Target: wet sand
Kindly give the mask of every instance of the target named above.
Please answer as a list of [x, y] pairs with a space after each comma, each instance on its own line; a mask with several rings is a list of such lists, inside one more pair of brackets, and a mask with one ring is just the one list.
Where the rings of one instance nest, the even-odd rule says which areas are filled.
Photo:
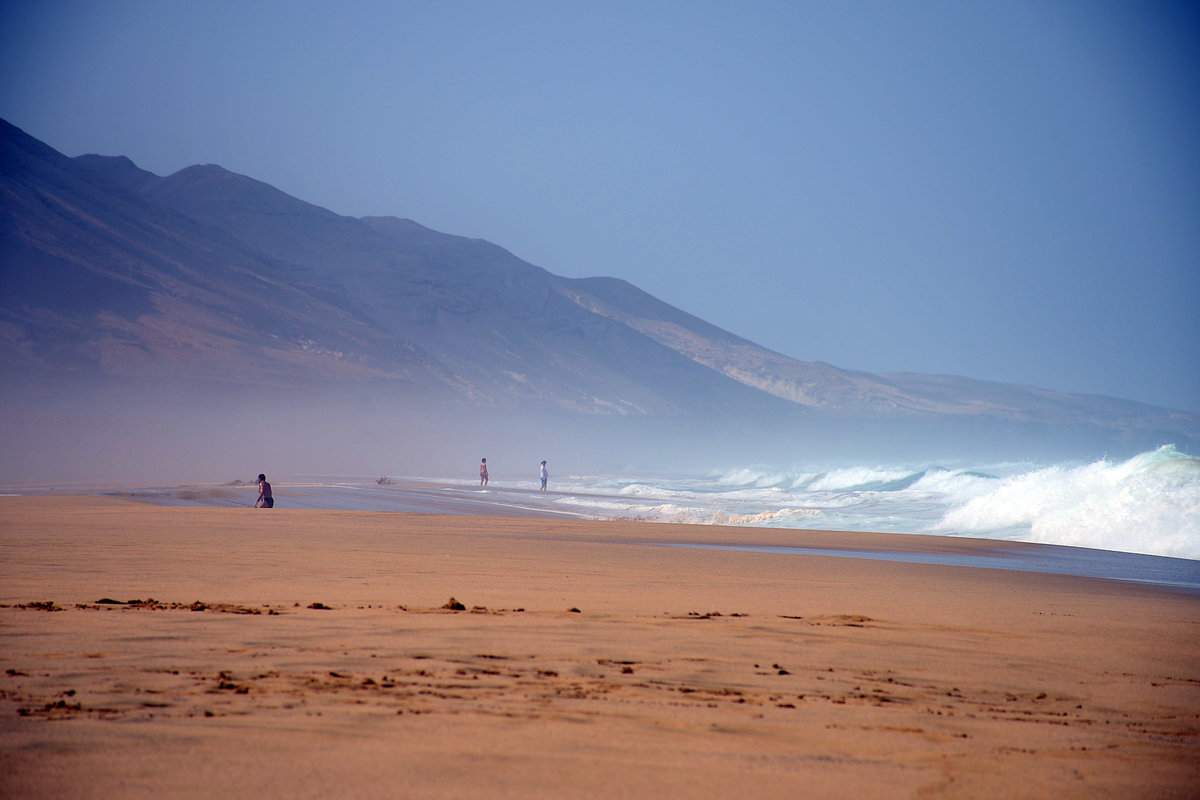
[[873, 551], [992, 552], [997, 543], [935, 537], [501, 517], [314, 510], [157, 507], [117, 498], [45, 495], [0, 498], [0, 790], [5, 797], [854, 797], [1196, 798], [1200, 777], [1200, 597], [1147, 586], [1026, 572], [795, 554], [639, 545], [645, 541]]

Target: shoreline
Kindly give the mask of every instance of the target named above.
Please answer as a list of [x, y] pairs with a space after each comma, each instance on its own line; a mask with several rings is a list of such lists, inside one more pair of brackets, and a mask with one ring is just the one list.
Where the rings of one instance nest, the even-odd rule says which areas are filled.
[[[1147, 584], [1189, 593], [1200, 593], [1200, 560], [1076, 546], [932, 533], [885, 533], [814, 528], [760, 527], [751, 524], [731, 526], [703, 522], [675, 523], [624, 515], [597, 515], [543, 505], [578, 494], [510, 486], [482, 490], [469, 482], [455, 483], [421, 479], [407, 479], [384, 485], [371, 485], [356, 477], [338, 481], [314, 478], [286, 483], [275, 488], [281, 504], [272, 511], [330, 510], [510, 517], [536, 519], [577, 519], [598, 522], [644, 521], [653, 524], [684, 524], [698, 530], [739, 531], [738, 536], [695, 537], [694, 546], [721, 549], [757, 549], [782, 555], [808, 554], [1040, 572]], [[85, 496], [114, 497], [166, 507], [251, 508], [255, 490], [252, 484], [236, 485], [223, 484], [146, 488], [96, 488]], [[884, 536], [887, 544], [872, 551], [840, 540], [861, 534]], [[753, 531], [779, 533], [767, 545], [746, 545], [740, 532]], [[803, 545], [804, 535], [825, 531], [838, 538], [824, 539], [819, 552]], [[1, 496], [68, 495], [72, 492], [31, 491]], [[651, 536], [646, 545], [693, 546], [677, 543], [656, 542]], [[592, 493], [589, 497], [602, 500], [610, 496]]]

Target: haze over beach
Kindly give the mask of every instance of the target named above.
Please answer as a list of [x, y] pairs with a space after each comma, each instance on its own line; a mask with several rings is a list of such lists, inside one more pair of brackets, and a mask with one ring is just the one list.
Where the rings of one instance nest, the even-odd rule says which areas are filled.
[[0, 116], [65, 154], [123, 155], [158, 176], [195, 164], [217, 164], [342, 215], [407, 217], [436, 230], [496, 242], [526, 261], [567, 277], [612, 276], [630, 281], [657, 298], [781, 354], [856, 370], [945, 374], [1131, 399], [1157, 406], [1200, 412], [1200, 324], [1197, 320], [1198, 96], [1195, 9], [1188, 3], [1006, 3], [998, 7], [951, 3], [766, 4], [620, 3], [591, 10], [551, 3], [353, 3], [332, 13], [322, 4], [207, 3], [202, 10], [141, 3], [6, 3], [0, 53]]
[[[402, 796], [729, 796], [751, 785], [761, 797], [1192, 797], [1200, 780], [1200, 457], [1200, 59], [1194, 46], [1200, 12], [1186, 4], [617, 3], [598, 8], [548, 3], [221, 3], [195, 8], [147, 3], [9, 2], [0, 12], [0, 587], [0, 796], [73, 797]], [[259, 471], [274, 483], [276, 509], [251, 512]]]

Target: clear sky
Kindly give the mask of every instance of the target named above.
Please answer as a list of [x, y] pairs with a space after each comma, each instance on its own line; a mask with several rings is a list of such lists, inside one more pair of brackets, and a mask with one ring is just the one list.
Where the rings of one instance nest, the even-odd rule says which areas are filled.
[[0, 0], [0, 116], [67, 154], [119, 154], [162, 176], [195, 163], [217, 163], [342, 214], [404, 216], [441, 231], [488, 239], [559, 275], [623, 277], [673, 305], [786, 355], [855, 369], [949, 373], [1200, 410], [1200, 17], [1196, 4], [1098, 0], [689, 2], [536, 2], [209, 0], [205, 2]]

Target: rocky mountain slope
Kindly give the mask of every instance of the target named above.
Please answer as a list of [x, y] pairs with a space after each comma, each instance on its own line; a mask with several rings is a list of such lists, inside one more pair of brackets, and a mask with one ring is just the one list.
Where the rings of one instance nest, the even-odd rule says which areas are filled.
[[0, 366], [10, 377], [67, 373], [111, 379], [176, 377], [236, 385], [292, 387], [372, 385], [401, 395], [477, 407], [519, 408], [529, 404], [587, 415], [674, 416], [693, 414], [827, 416], [879, 419], [971, 419], [1091, 427], [1112, 431], [1177, 431], [1200, 436], [1200, 415], [1157, 409], [1135, 403], [943, 376], [873, 375], [788, 358], [709, 324], [614, 278], [567, 279], [530, 264], [493, 244], [432, 231], [410, 220], [387, 217], [350, 218], [302, 201], [258, 181], [209, 164], [159, 178], [121, 157], [67, 157], [0, 121]]

